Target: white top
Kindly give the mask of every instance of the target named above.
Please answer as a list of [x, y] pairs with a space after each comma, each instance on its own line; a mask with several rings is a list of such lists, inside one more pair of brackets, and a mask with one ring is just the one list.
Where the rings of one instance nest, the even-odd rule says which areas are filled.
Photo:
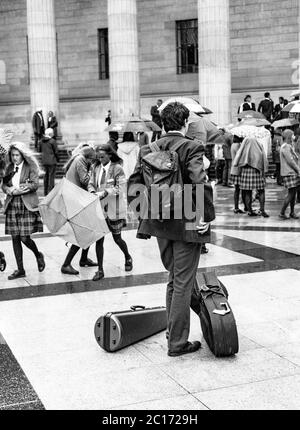
[[101, 180], [103, 172], [104, 170], [107, 176], [108, 169], [110, 168], [111, 162], [111, 161], [105, 165], [106, 166], [102, 165], [101, 166], [98, 182], [98, 188], [101, 188]]
[[17, 166], [16, 164], [14, 167], [14, 171], [16, 171], [16, 167], [18, 167], [18, 171], [16, 172], [12, 178], [12, 185], [17, 188], [19, 188], [20, 184], [20, 180], [22, 168], [24, 163], [24, 161]]

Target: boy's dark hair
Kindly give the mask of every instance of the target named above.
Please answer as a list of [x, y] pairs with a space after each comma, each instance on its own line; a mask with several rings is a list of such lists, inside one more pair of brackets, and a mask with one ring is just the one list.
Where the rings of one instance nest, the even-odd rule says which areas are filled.
[[265, 92], [264, 96], [265, 98], [269, 98], [270, 97], [270, 93], [269, 92]]
[[182, 103], [174, 102], [175, 103], [170, 103], [165, 107], [161, 113], [161, 117], [164, 128], [167, 133], [171, 130], [180, 130], [184, 125], [189, 116], [189, 111]]
[[233, 143], [242, 143], [243, 139], [243, 138], [236, 135], [233, 135]]
[[134, 141], [134, 136], [133, 132], [124, 132], [123, 137], [123, 142], [130, 142]]
[[284, 97], [280, 96], [279, 99], [280, 101], [281, 99], [283, 103], [284, 101]]
[[119, 133], [116, 131], [109, 131], [109, 138], [113, 140], [117, 141], [119, 137]]
[[250, 98], [251, 98], [251, 94], [250, 96], [249, 94], [245, 96], [244, 101], [245, 102], [247, 102], [247, 99]]

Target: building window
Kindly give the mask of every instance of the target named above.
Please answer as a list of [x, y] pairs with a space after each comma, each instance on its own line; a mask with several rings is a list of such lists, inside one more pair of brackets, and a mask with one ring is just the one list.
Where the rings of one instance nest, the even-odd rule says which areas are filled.
[[177, 74], [190, 73], [198, 73], [198, 23], [197, 19], [191, 19], [193, 20], [176, 21], [176, 31], [177, 53]]
[[108, 79], [109, 77], [109, 61], [108, 40], [108, 29], [106, 28], [104, 29], [98, 29], [98, 45], [99, 67], [99, 79], [101, 80]]

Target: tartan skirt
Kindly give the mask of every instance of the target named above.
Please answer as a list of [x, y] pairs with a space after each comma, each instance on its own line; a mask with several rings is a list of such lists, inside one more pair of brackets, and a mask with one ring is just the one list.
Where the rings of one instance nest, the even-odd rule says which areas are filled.
[[288, 189], [291, 188], [298, 187], [300, 184], [300, 177], [299, 177], [295, 175], [291, 175], [289, 176], [283, 176], [282, 179], [284, 187]]
[[240, 176], [238, 175], [232, 175], [231, 173], [230, 178], [230, 182], [234, 185], [240, 185]]
[[43, 231], [43, 224], [40, 215], [38, 211], [29, 211], [25, 206], [21, 197], [22, 196], [15, 196], [11, 201], [8, 206], [6, 213], [5, 224], [5, 233], [14, 236], [29, 236], [34, 233]]
[[121, 234], [122, 228], [126, 226], [126, 221], [125, 219], [113, 220], [106, 218], [106, 220], [108, 227], [112, 234]]
[[265, 187], [265, 179], [258, 170], [249, 166], [247, 166], [242, 168], [241, 173], [239, 180], [239, 185], [242, 190], [251, 190], [258, 189], [256, 190], [264, 189]]

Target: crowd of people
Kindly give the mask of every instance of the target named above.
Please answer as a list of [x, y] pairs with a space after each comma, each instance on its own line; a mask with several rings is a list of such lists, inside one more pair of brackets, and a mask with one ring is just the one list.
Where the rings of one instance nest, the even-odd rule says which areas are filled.
[[[265, 191], [268, 162], [264, 148], [255, 137], [240, 137], [224, 127], [217, 130], [217, 143], [200, 141], [197, 137], [197, 127], [190, 119], [190, 111], [180, 102], [169, 103], [161, 112], [162, 100], [158, 100], [156, 105], [151, 108], [152, 121], [165, 132], [152, 133], [151, 143], [146, 132], [125, 132], [120, 140], [117, 132], [111, 130], [106, 144], [82, 143], [73, 152], [65, 167], [66, 179], [87, 192], [98, 195], [109, 231], [124, 257], [124, 271], [133, 271], [133, 260], [121, 231], [126, 225], [127, 202], [123, 208], [121, 194], [127, 192], [129, 205], [133, 201], [132, 186], [145, 183], [142, 158], [154, 150], [153, 143], [159, 148], [176, 148], [183, 184], [194, 187], [199, 184], [209, 184], [216, 179], [218, 183], [234, 188], [234, 214], [246, 213], [250, 216], [269, 216], [265, 210]], [[210, 241], [210, 224], [214, 217], [214, 208], [201, 213], [194, 225], [194, 229], [186, 231], [186, 218], [178, 219], [140, 219], [137, 237], [146, 239], [153, 236], [157, 238], [162, 262], [169, 273], [169, 280], [166, 293], [168, 354], [174, 356], [190, 353], [200, 349], [200, 341], [189, 342], [189, 309], [200, 255], [206, 250], [205, 244]], [[17, 269], [7, 277], [12, 280], [26, 276], [23, 260], [23, 244], [34, 253], [39, 272], [45, 271], [46, 264], [44, 256], [30, 235], [43, 231], [43, 223], [38, 209], [39, 201], [37, 193], [41, 171], [37, 160], [24, 144], [15, 141], [9, 147], [6, 164], [3, 168], [2, 188], [6, 196], [4, 208], [5, 220], [5, 234], [11, 235]], [[300, 180], [299, 147], [300, 130], [276, 130], [273, 139], [273, 152], [278, 185], [284, 185], [288, 190], [279, 217], [287, 220], [286, 209], [290, 207], [289, 218], [296, 219], [295, 206]], [[44, 191], [45, 197], [54, 187], [55, 170], [59, 160], [55, 133], [52, 127], [48, 127], [39, 138], [41, 142], [42, 162], [44, 170]], [[92, 281], [99, 281], [104, 278], [104, 236], [95, 242], [96, 262], [88, 257], [89, 248], [81, 250], [79, 267], [98, 267]], [[267, 92], [258, 108], [269, 120], [280, 113], [284, 100], [274, 107]], [[80, 247], [74, 243], [70, 248], [61, 267], [62, 274], [79, 275], [78, 271], [71, 264]], [[247, 96], [239, 111], [256, 110], [251, 98]], [[208, 208], [213, 208], [212, 193], [205, 195], [204, 201]], [[260, 207], [258, 212], [253, 210], [252, 203], [257, 196]], [[240, 197], [244, 208], [240, 209]], [[113, 194], [115, 199], [106, 199]], [[49, 118], [53, 121], [53, 112]]]

